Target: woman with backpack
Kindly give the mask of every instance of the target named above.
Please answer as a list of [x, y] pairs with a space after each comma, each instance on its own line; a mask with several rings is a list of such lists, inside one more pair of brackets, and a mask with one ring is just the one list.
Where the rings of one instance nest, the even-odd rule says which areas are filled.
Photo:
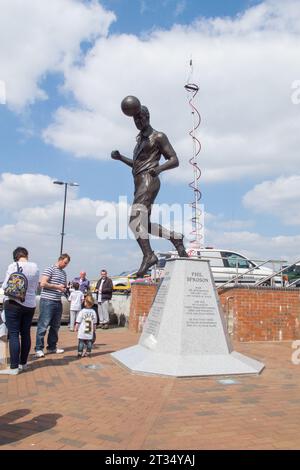
[[39, 280], [39, 271], [36, 264], [28, 261], [28, 252], [26, 248], [22, 247], [17, 247], [13, 252], [13, 258], [14, 262], [8, 266], [6, 276], [2, 286], [4, 290], [5, 298], [4, 304], [5, 320], [8, 331], [10, 356], [10, 369], [0, 370], [0, 374], [17, 375], [19, 372], [27, 369], [27, 361], [31, 345], [30, 329], [36, 305], [36, 291]]

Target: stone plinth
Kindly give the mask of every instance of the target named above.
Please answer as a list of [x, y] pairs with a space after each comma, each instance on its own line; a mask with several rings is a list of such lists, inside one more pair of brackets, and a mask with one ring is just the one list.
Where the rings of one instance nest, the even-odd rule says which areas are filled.
[[223, 375], [238, 374], [257, 374], [264, 368], [263, 364], [233, 351], [231, 346], [218, 296], [208, 261], [182, 258], [167, 261], [164, 278], [158, 290], [139, 341], [138, 345], [118, 351], [112, 354], [113, 358], [134, 372], [182, 377], [189, 376]]

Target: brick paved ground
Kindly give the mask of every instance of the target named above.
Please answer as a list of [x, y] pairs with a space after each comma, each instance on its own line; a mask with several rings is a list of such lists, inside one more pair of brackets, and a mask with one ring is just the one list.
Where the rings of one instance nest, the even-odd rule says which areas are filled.
[[[14, 377], [2, 376], [0, 382], [0, 449], [204, 449], [300, 449], [300, 367], [291, 363], [291, 342], [273, 343], [239, 343], [235, 345], [236, 350], [264, 362], [267, 367], [260, 376], [236, 377], [234, 384], [223, 385], [218, 378], [179, 379], [133, 375], [113, 362], [110, 352], [135, 344], [139, 336], [123, 328], [97, 331], [97, 344], [92, 358], [76, 359], [76, 336], [63, 327], [60, 336], [60, 346], [65, 347], [65, 353], [60, 356], [51, 355], [31, 362], [31, 370]], [[86, 369], [85, 365], [96, 365], [97, 369]]]

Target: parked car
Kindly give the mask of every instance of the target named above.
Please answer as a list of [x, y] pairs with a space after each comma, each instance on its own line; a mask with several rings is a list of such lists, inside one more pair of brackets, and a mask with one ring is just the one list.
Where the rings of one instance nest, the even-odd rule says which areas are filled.
[[[300, 264], [295, 264], [293, 265], [287, 268], [287, 269], [283, 271], [282, 275], [287, 275], [289, 284], [296, 283], [292, 285], [294, 286], [292, 287], [300, 287]], [[299, 280], [299, 282], [295, 282], [297, 280]]]
[[129, 293], [131, 289], [131, 285], [134, 283], [152, 283], [151, 273], [150, 269], [143, 278], [136, 278], [137, 270], [131, 270], [129, 271], [125, 271], [120, 274], [117, 276], [113, 276], [111, 277], [113, 284], [113, 288], [114, 292], [125, 293]]
[[[209, 260], [215, 282], [218, 287], [234, 277], [244, 274], [245, 275], [234, 282], [244, 285], [252, 285], [262, 279], [272, 275], [275, 271], [265, 266], [259, 266], [254, 262], [239, 253], [228, 250], [217, 249], [213, 248], [204, 248], [200, 250], [189, 250], [187, 251], [190, 257], [196, 257]], [[178, 256], [176, 250], [164, 253], [159, 253], [159, 262], [157, 266], [156, 275], [158, 278], [163, 277], [166, 260]], [[274, 285], [278, 287], [282, 287], [282, 280], [281, 276], [276, 276], [271, 280], [266, 281], [266, 285]], [[253, 270], [247, 274], [245, 274], [248, 271], [253, 268]]]
[[[63, 311], [62, 314], [62, 323], [66, 324], [67, 323], [69, 322], [70, 312], [70, 302], [68, 301], [66, 296], [62, 296]], [[37, 289], [36, 302], [36, 307], [33, 319], [33, 323], [37, 323], [39, 316], [40, 311], [39, 307], [40, 301], [40, 295], [41, 289], [39, 288]], [[3, 309], [4, 292], [2, 288], [2, 281], [0, 284], [0, 311], [4, 310]]]
[[[65, 295], [63, 295], [62, 298], [62, 303], [63, 309], [61, 323], [63, 324], [67, 324], [69, 323], [70, 315], [70, 303]], [[33, 323], [37, 323], [39, 317], [40, 311], [40, 294], [41, 290], [42, 289], [38, 288], [36, 298], [36, 307], [33, 319]]]

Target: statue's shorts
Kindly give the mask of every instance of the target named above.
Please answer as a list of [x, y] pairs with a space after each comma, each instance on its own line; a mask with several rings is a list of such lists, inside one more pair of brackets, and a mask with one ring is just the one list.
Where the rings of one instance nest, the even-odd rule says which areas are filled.
[[148, 212], [151, 212], [151, 207], [159, 191], [160, 187], [160, 180], [158, 176], [153, 177], [148, 172], [143, 172], [134, 177], [135, 188], [133, 205], [137, 204], [145, 206]]

